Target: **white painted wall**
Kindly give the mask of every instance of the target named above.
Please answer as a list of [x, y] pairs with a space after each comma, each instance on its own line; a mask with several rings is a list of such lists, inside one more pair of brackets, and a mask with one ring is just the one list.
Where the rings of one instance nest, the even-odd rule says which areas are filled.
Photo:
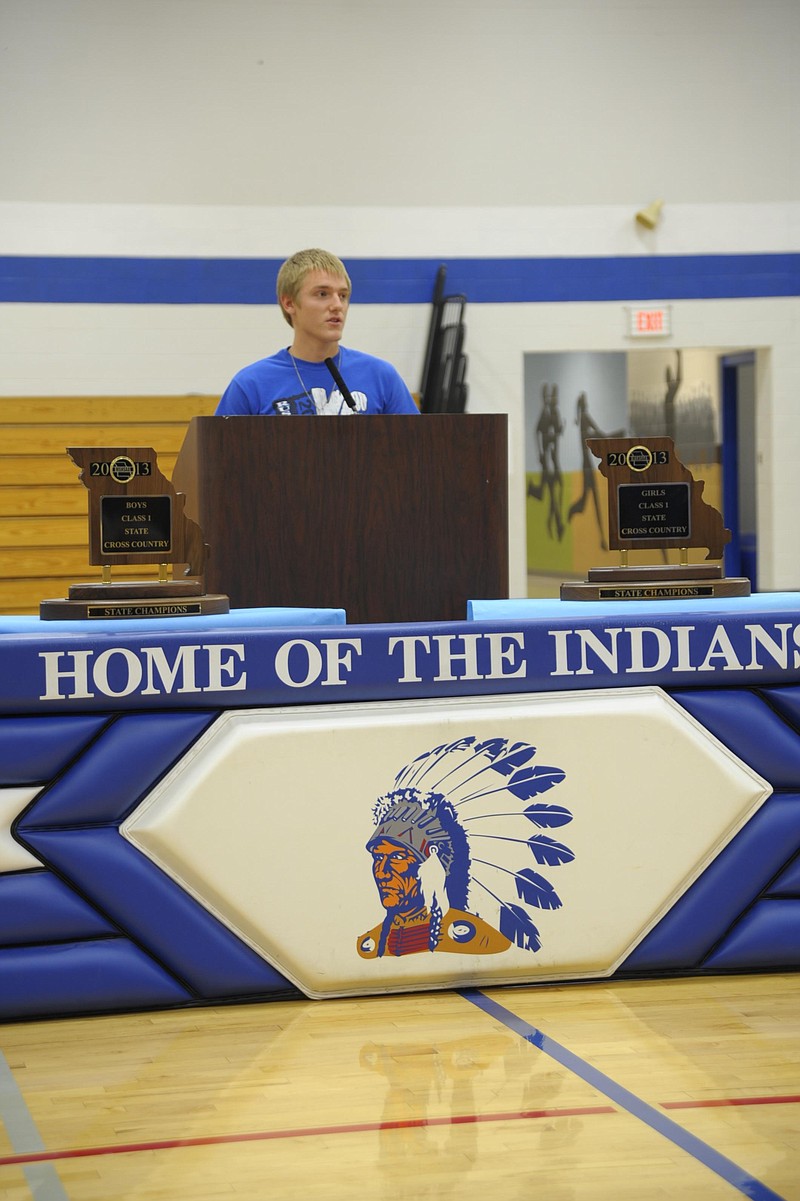
[[337, 0], [4, 0], [0, 4], [0, 102], [6, 115], [0, 136], [3, 199], [97, 203], [295, 205], [545, 205], [642, 203], [662, 195], [674, 204], [799, 200], [800, 165], [792, 150], [800, 86], [796, 70], [800, 9], [795, 0]]
[[[306, 244], [326, 245], [344, 257], [589, 256], [800, 252], [800, 76], [795, 65], [800, 19], [797, 0], [501, 0], [342, 1], [335, 6], [301, 0], [0, 0], [0, 254], [281, 257]], [[0, 395], [220, 392], [236, 369], [285, 342], [286, 329], [274, 306], [26, 305], [0, 305]], [[756, 348], [759, 580], [764, 589], [800, 589], [797, 453], [800, 439], [800, 299], [760, 299], [674, 303], [672, 337], [659, 346]], [[470, 410], [507, 412], [510, 418], [512, 595], [525, 593], [523, 355], [536, 351], [629, 350], [621, 304], [468, 305]], [[412, 389], [419, 385], [428, 314], [426, 306], [361, 306], [356, 295], [346, 341], [396, 362]], [[664, 219], [653, 233], [634, 225], [634, 211], [659, 196], [665, 198]]]

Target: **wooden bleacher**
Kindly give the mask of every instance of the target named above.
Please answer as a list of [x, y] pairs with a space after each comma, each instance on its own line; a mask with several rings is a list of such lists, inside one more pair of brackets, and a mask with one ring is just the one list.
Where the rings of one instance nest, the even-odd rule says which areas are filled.
[[[159, 469], [169, 478], [191, 417], [214, 414], [218, 396], [126, 396], [122, 397], [48, 397], [0, 398], [0, 614], [38, 614], [40, 600], [66, 596], [71, 583], [101, 579], [101, 568], [90, 566], [88, 560], [87, 490], [66, 450], [68, 446], [151, 447], [157, 452]], [[157, 567], [117, 567], [113, 578], [157, 576]]]

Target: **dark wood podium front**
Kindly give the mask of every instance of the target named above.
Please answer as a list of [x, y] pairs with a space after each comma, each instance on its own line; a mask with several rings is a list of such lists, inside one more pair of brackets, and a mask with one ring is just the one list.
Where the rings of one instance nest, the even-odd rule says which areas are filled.
[[444, 414], [339, 418], [293, 417], [194, 417], [172, 474], [175, 487], [186, 495], [185, 513], [199, 524], [210, 550], [205, 577], [206, 590], [229, 595], [232, 607], [304, 606], [345, 608], [350, 623], [464, 620], [468, 598], [505, 598], [508, 594], [507, 417], [503, 415]]

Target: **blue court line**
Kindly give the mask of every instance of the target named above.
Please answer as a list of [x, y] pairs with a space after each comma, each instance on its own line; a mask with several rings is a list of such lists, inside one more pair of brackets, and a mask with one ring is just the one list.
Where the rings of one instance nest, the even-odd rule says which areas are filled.
[[[469, 304], [493, 304], [632, 301], [638, 302], [700, 299], [784, 297], [800, 296], [800, 254], [796, 253], [570, 257], [448, 258], [444, 264], [437, 258], [348, 258], [346, 264], [353, 283], [354, 301], [359, 304], [430, 304], [439, 267], [446, 265], [446, 294], [464, 294]], [[0, 255], [0, 303], [246, 305], [275, 305], [275, 283], [281, 260], [269, 258], [133, 257], [112, 256]]]
[[[18, 1154], [27, 1154], [45, 1150], [45, 1146], [30, 1112], [21, 1093], [5, 1056], [0, 1051], [0, 1121], [4, 1125], [13, 1151]], [[68, 1197], [58, 1176], [55, 1166], [49, 1163], [36, 1163], [24, 1166], [23, 1170], [32, 1196], [37, 1201], [68, 1201]]]
[[753, 1201], [787, 1201], [778, 1194], [701, 1140], [687, 1131], [656, 1108], [651, 1106], [542, 1032], [476, 989], [460, 989], [458, 994], [523, 1038], [589, 1084], [622, 1108], [682, 1149]]

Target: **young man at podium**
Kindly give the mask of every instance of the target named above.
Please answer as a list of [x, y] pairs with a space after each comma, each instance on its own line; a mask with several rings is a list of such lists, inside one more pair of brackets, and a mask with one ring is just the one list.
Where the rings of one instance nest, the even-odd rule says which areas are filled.
[[415, 414], [419, 412], [409, 391], [396, 369], [386, 361], [340, 345], [351, 298], [351, 281], [341, 260], [322, 249], [307, 249], [294, 254], [282, 265], [277, 278], [277, 299], [285, 319], [293, 330], [292, 345], [239, 371], [227, 387], [216, 410], [217, 415], [347, 415], [353, 413]]

